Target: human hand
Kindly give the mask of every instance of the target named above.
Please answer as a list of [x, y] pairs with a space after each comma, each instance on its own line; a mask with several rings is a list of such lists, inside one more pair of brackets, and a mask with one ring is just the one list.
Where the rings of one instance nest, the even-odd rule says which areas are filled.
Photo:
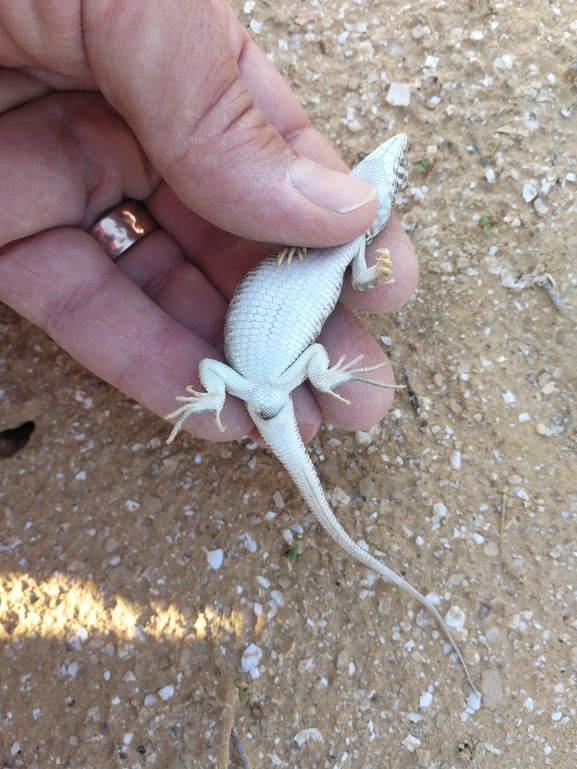
[[[329, 246], [348, 241], [365, 230], [374, 217], [375, 203], [370, 187], [343, 174], [347, 168], [321, 136], [312, 129], [298, 101], [223, 0], [167, 1], [161, 10], [150, 0], [119, 3], [64, 1], [39, 5], [23, 0], [0, 0], [0, 257], [0, 299], [41, 327], [83, 365], [161, 416], [174, 408], [174, 398], [188, 384], [198, 385], [198, 362], [204, 357], [222, 357], [222, 334], [228, 299], [247, 270], [274, 249], [269, 243]], [[317, 430], [321, 409], [334, 425], [353, 429], [377, 422], [390, 405], [391, 392], [351, 383], [351, 407], [302, 388], [295, 392], [295, 407], [305, 441]], [[103, 213], [126, 198], [142, 199], [162, 229], [147, 236], [113, 263], [86, 231]], [[413, 251], [398, 222], [393, 221], [371, 246], [391, 249], [396, 283], [363, 294], [345, 293], [349, 307], [381, 311], [393, 311], [409, 298], [416, 284], [417, 269]], [[320, 339], [333, 359], [365, 353], [367, 364], [384, 359], [382, 351], [351, 312], [341, 305], [326, 325]], [[227, 429], [221, 436], [211, 415], [189, 420], [187, 428], [210, 440], [235, 439], [252, 429], [243, 405], [229, 397], [221, 418]]]

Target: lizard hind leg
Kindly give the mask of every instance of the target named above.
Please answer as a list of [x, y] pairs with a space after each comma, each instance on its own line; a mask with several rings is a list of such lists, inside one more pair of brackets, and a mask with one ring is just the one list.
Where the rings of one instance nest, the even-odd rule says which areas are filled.
[[225, 403], [227, 389], [242, 397], [246, 388], [243, 378], [227, 365], [219, 361], [204, 358], [199, 365], [199, 379], [205, 391], [198, 392], [190, 384], [186, 389], [190, 396], [180, 395], [175, 399], [184, 404], [167, 415], [166, 419], [178, 419], [167, 441], [168, 445], [172, 442], [188, 418], [192, 416], [201, 414], [214, 413], [218, 429], [223, 433], [225, 429], [221, 422], [220, 415]]
[[346, 355], [342, 356], [334, 366], [330, 367], [327, 353], [319, 343], [309, 361], [307, 369], [307, 376], [313, 386], [321, 392], [332, 395], [336, 399], [349, 405], [349, 401], [334, 391], [335, 388], [353, 381], [357, 381], [387, 389], [404, 389], [404, 385], [391, 384], [366, 377], [364, 374], [380, 369], [387, 365], [388, 360], [374, 365], [354, 368], [364, 358], [362, 354], [345, 364]]
[[188, 418], [194, 415], [214, 412], [217, 425], [220, 432], [224, 432], [225, 428], [222, 424], [220, 417], [221, 410], [224, 405], [224, 399], [219, 393], [209, 392], [196, 392], [190, 385], [185, 389], [193, 395], [189, 396], [177, 396], [175, 400], [186, 403], [164, 417], [166, 419], [178, 418], [166, 443], [171, 444]]

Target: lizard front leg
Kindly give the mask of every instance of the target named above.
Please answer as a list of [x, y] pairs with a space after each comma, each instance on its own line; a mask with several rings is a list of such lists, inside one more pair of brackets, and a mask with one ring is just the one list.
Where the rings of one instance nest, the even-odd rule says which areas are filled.
[[366, 244], [363, 239], [359, 245], [359, 249], [352, 260], [351, 265], [352, 273], [351, 282], [354, 289], [360, 291], [365, 291], [373, 288], [380, 283], [393, 283], [395, 279], [391, 277], [392, 269], [392, 264], [389, 251], [385, 248], [377, 249], [376, 252], [379, 256], [375, 264], [371, 267], [367, 267], [366, 260]]

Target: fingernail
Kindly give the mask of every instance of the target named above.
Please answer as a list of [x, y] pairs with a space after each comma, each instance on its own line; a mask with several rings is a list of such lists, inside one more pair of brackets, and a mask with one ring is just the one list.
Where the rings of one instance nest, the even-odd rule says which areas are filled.
[[301, 157], [297, 157], [293, 161], [290, 168], [290, 180], [294, 187], [310, 202], [338, 213], [347, 213], [361, 207], [373, 199], [376, 193], [372, 185], [367, 182], [315, 164]]

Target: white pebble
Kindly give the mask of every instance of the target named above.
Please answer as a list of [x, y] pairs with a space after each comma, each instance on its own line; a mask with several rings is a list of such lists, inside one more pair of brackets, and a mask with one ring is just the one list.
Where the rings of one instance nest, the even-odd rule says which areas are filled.
[[158, 701], [156, 696], [152, 695], [153, 694], [148, 694], [147, 696], [146, 694], [144, 701], [144, 705], [147, 707], [153, 706]]
[[417, 738], [410, 734], [402, 740], [402, 744], [406, 747], [408, 751], [412, 753], [420, 747], [421, 741]]
[[410, 92], [407, 85], [400, 83], [396, 83], [392, 82], [386, 97], [386, 102], [394, 106], [408, 106], [410, 102]]
[[523, 197], [526, 202], [530, 202], [536, 198], [538, 194], [538, 191], [533, 184], [526, 182], [523, 187]]
[[433, 698], [432, 693], [428, 692], [424, 692], [420, 694], [419, 707], [424, 708], [429, 707], [431, 703]]
[[458, 451], [453, 451], [450, 456], [450, 465], [453, 470], [459, 470], [461, 467], [462, 452]]
[[244, 673], [249, 672], [256, 668], [261, 660], [263, 652], [256, 644], [250, 644], [245, 650], [241, 659], [241, 671]]
[[486, 180], [490, 183], [494, 183], [496, 179], [496, 175], [494, 169], [490, 168], [488, 168], [485, 173], [485, 176]]
[[438, 518], [445, 517], [448, 511], [447, 507], [441, 502], [433, 504], [433, 516]]
[[461, 631], [464, 627], [466, 619], [466, 614], [460, 607], [456, 606], [452, 606], [447, 613], [445, 617], [445, 621], [448, 627], [454, 630]]
[[560, 712], [555, 712], [551, 715], [551, 719], [554, 721], [558, 721], [561, 720], [562, 716], [562, 713]]
[[484, 35], [484, 33], [480, 30], [473, 30], [470, 34], [470, 38], [474, 41], [479, 41], [483, 39]]
[[523, 703], [524, 707], [530, 712], [534, 710], [534, 702], [532, 698], [531, 697], [527, 697]]
[[433, 71], [435, 71], [439, 62], [439, 58], [431, 55], [427, 55], [425, 59], [425, 63], [424, 66], [429, 69]]
[[523, 412], [518, 415], [518, 420], [519, 422], [523, 422], [530, 421], [530, 417], [529, 413], [525, 412]]
[[515, 402], [515, 397], [513, 393], [510, 391], [508, 391], [504, 393], [503, 392], [502, 396], [505, 403], [510, 404]]
[[11, 748], [11, 753], [13, 756], [17, 754], [20, 750], [20, 746], [18, 742], [14, 742]]
[[533, 202], [533, 206], [535, 211], [539, 217], [543, 217], [548, 212], [548, 208], [545, 205], [540, 197], [537, 197]]
[[433, 605], [434, 606], [439, 606], [441, 601], [441, 599], [439, 595], [435, 593], [431, 592], [429, 592], [426, 596], [427, 601]]
[[474, 711], [478, 711], [480, 709], [482, 696], [480, 692], [472, 692], [468, 695], [467, 702], [467, 707]]
[[373, 441], [372, 436], [368, 432], [362, 431], [357, 431], [355, 435], [356, 435], [356, 440], [359, 445], [371, 445]]
[[172, 697], [175, 691], [174, 686], [170, 685], [166, 685], [159, 690], [159, 696], [165, 701]]
[[258, 22], [257, 20], [253, 19], [251, 19], [250, 24], [250, 29], [256, 34], [260, 34], [263, 24], [262, 22]]
[[320, 742], [322, 742], [323, 738], [320, 732], [317, 728], [305, 728], [298, 732], [293, 738], [296, 743], [301, 747], [309, 740]]
[[209, 566], [217, 571], [220, 568], [223, 562], [223, 549], [216, 549], [218, 550], [208, 551], [207, 554], [207, 561]]

